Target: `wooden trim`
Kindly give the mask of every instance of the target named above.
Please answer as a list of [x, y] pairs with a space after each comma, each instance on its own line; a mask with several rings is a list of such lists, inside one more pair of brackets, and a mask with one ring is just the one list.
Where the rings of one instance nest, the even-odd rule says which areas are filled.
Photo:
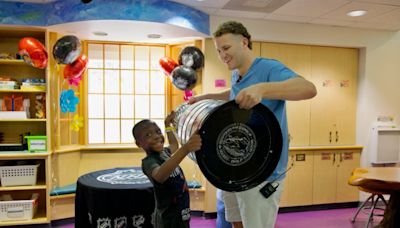
[[316, 146], [298, 147], [290, 147], [289, 150], [292, 151], [308, 151], [325, 150], [350, 150], [357, 149], [362, 150], [363, 148], [363, 146], [355, 145], [351, 146], [351, 145], [347, 146]]
[[58, 195], [50, 196], [50, 199], [51, 201], [63, 199], [68, 199], [75, 198], [75, 193], [72, 193], [68, 194]]

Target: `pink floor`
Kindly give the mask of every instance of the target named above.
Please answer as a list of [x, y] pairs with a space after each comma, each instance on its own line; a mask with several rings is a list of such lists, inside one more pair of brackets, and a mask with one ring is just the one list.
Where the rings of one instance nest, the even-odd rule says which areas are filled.
[[[351, 223], [351, 218], [355, 212], [357, 208], [349, 208], [347, 209], [323, 210], [319, 211], [298, 212], [286, 213], [282, 213], [278, 214], [277, 224], [276, 224], [275, 228], [343, 228], [361, 228], [365, 226], [367, 215], [362, 213], [360, 213], [355, 223]], [[191, 228], [210, 228], [215, 227], [215, 219], [205, 219], [201, 217], [192, 217], [191, 224]], [[63, 228], [74, 228], [73, 221], [68, 221], [70, 222], [62, 225], [44, 226], [18, 226], [18, 228], [26, 227], [33, 228], [31, 227], [44, 228], [54, 227]], [[374, 225], [378, 224], [381, 218], [382, 217], [376, 217], [374, 221]]]

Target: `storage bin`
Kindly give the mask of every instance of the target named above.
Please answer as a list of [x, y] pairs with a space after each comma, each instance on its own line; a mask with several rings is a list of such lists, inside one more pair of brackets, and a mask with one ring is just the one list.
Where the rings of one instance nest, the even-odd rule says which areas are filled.
[[29, 220], [33, 218], [37, 210], [38, 206], [38, 202], [39, 194], [37, 193], [33, 193], [31, 199], [25, 200], [13, 200], [11, 196], [9, 195], [2, 195], [0, 199], [0, 221], [24, 220]]
[[0, 176], [1, 186], [5, 187], [6, 186], [11, 186], [32, 185], [36, 185], [37, 179], [37, 170], [39, 166], [40, 165], [19, 165], [21, 166], [15, 165], [17, 166], [1, 166], [0, 169]]
[[40, 151], [46, 151], [47, 149], [47, 136], [25, 136], [26, 140], [27, 138], [28, 150], [29, 152]]

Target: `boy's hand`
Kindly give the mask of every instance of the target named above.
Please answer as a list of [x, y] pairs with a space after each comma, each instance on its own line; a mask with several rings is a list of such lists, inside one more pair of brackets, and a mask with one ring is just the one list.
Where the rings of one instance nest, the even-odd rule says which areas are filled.
[[188, 153], [193, 151], [197, 151], [200, 150], [202, 144], [200, 135], [196, 132], [190, 137], [190, 138], [187, 143], [182, 146], [182, 150], [183, 149]]
[[173, 122], [176, 114], [175, 111], [171, 111], [171, 113], [165, 118], [164, 123], [165, 123], [165, 127], [167, 127], [171, 126], [171, 125]]

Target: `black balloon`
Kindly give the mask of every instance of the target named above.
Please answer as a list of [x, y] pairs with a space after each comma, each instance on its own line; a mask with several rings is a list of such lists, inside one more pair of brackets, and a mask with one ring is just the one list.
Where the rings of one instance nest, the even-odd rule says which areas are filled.
[[188, 90], [192, 89], [195, 85], [197, 81], [197, 74], [195, 70], [190, 67], [189, 67], [182, 65], [177, 67], [171, 72], [172, 83], [176, 86], [174, 87], [176, 87], [181, 90]]
[[57, 41], [53, 48], [53, 56], [57, 63], [65, 64], [69, 64], [73, 62], [80, 56], [81, 52], [81, 45], [79, 40], [76, 36], [68, 35], [63, 37], [58, 40]]
[[181, 52], [179, 56], [179, 64], [182, 65], [193, 68], [195, 71], [203, 67], [204, 65], [204, 55], [200, 49], [194, 46], [186, 46]]

